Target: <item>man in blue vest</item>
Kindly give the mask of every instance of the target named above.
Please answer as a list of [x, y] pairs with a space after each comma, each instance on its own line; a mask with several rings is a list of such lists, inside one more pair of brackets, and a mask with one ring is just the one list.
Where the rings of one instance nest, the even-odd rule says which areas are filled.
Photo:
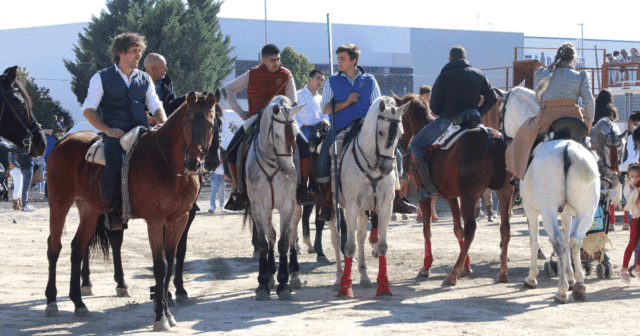
[[123, 149], [120, 144], [119, 139], [136, 126], [144, 126], [149, 127], [146, 111], [154, 111], [154, 116], [157, 122], [162, 123], [166, 121], [166, 116], [161, 102], [158, 98], [152, 80], [147, 73], [137, 70], [138, 63], [146, 46], [145, 38], [135, 33], [124, 33], [116, 36], [111, 51], [114, 65], [98, 72], [91, 79], [87, 96], [83, 105], [83, 115], [94, 127], [104, 133], [103, 138], [106, 164], [105, 169], [100, 179], [101, 193], [106, 217], [105, 224], [109, 230], [115, 231], [124, 229], [120, 211], [121, 203], [120, 187]]
[[[323, 114], [332, 114], [331, 100], [335, 100], [335, 122], [332, 126], [337, 134], [356, 120], [365, 117], [371, 105], [381, 94], [378, 84], [373, 76], [365, 72], [364, 68], [357, 65], [360, 53], [359, 48], [354, 44], [346, 44], [339, 47], [336, 52], [337, 56], [339, 73], [332, 75], [325, 84], [320, 105], [324, 107]], [[325, 200], [319, 215], [320, 220], [330, 220], [333, 210], [332, 202], [329, 196], [331, 192], [331, 159], [329, 153], [333, 138], [333, 132], [330, 131], [327, 136], [320, 151], [317, 164], [317, 179], [323, 196]], [[402, 213], [415, 211], [415, 207], [406, 201], [398, 192], [394, 204], [394, 212]]]

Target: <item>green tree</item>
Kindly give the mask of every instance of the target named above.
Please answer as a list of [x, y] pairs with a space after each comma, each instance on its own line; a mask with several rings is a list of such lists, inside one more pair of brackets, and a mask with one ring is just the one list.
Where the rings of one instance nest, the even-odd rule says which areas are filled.
[[189, 0], [185, 3], [180, 0], [107, 0], [106, 9], [102, 11], [99, 17], [93, 17], [87, 28], [79, 36], [78, 44], [74, 45], [75, 61], [64, 60], [65, 66], [72, 76], [72, 90], [81, 105], [86, 97], [90, 78], [98, 71], [112, 65], [110, 50], [113, 40], [118, 34], [131, 31], [146, 36], [147, 48], [140, 63], [142, 69], [144, 57], [151, 52], [162, 54], [167, 60], [168, 72], [178, 95], [191, 91], [212, 91], [221, 86], [222, 80], [231, 72], [235, 58], [230, 58], [230, 36], [221, 34], [217, 15], [223, 2], [211, 0]]
[[33, 78], [29, 76], [29, 74], [25, 68], [19, 68], [17, 77], [24, 86], [32, 101], [33, 111], [36, 118], [43, 128], [51, 128], [52, 115], [60, 115], [64, 116], [64, 125], [68, 128], [73, 127], [74, 123], [74, 120], [69, 111], [65, 109], [61, 106], [60, 102], [51, 98], [49, 92], [51, 91], [47, 88], [38, 86]]
[[300, 90], [306, 85], [308, 84], [309, 74], [315, 67], [304, 55], [296, 53], [291, 47], [288, 46], [280, 53], [282, 65], [283, 66], [291, 71], [294, 77], [296, 89]]

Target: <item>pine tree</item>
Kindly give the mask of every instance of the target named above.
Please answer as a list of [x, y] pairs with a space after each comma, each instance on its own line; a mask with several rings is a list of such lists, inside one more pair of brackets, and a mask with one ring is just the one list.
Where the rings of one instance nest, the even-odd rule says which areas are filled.
[[33, 78], [29, 76], [29, 74], [25, 68], [19, 68], [17, 77], [24, 86], [32, 101], [33, 113], [38, 121], [45, 129], [50, 127], [53, 115], [60, 115], [64, 116], [64, 124], [68, 129], [74, 126], [74, 120], [69, 111], [62, 107], [59, 101], [52, 99], [49, 93], [51, 91], [47, 88], [38, 86]]
[[287, 46], [280, 54], [281, 58], [282, 66], [290, 70], [294, 77], [296, 88], [298, 90], [302, 89], [306, 85], [308, 84], [309, 74], [315, 67], [304, 55], [296, 53], [291, 47]]
[[178, 95], [193, 91], [212, 91], [221, 86], [222, 81], [231, 71], [235, 59], [229, 58], [230, 46], [230, 36], [221, 34], [217, 16], [222, 2], [211, 0], [189, 0], [186, 4], [179, 0], [107, 0], [107, 9], [102, 11], [99, 17], [93, 17], [87, 28], [79, 36], [78, 44], [74, 46], [75, 61], [64, 60], [65, 66], [72, 76], [72, 89], [79, 103], [83, 103], [86, 97], [90, 79], [96, 72], [112, 65], [110, 50], [113, 40], [118, 34], [131, 31], [146, 37], [147, 47], [139, 66], [143, 69], [143, 61], [147, 54], [152, 52], [162, 54], [167, 60], [168, 72]]

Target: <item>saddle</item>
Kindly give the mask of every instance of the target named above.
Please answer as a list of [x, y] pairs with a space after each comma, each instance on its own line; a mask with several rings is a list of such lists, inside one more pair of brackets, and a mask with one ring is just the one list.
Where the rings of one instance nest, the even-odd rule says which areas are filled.
[[469, 131], [473, 129], [478, 128], [484, 131], [488, 135], [489, 139], [500, 138], [493, 131], [492, 129], [485, 126], [481, 124], [470, 123], [456, 124], [454, 123], [430, 146], [431, 149], [436, 148], [444, 150], [451, 148], [460, 137]]
[[[100, 165], [106, 165], [105, 160], [104, 149], [104, 145], [101, 133], [97, 136], [91, 141], [92, 145], [91, 146], [85, 155], [85, 160], [88, 162]], [[130, 152], [138, 138], [148, 130], [146, 127], [141, 126], [137, 126], [127, 133], [120, 139], [120, 143], [124, 150], [126, 156]]]

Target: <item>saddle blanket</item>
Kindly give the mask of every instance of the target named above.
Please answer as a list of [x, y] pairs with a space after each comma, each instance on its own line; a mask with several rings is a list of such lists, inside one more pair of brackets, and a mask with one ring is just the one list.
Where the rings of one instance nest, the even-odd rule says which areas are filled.
[[496, 131], [486, 127], [483, 125], [479, 125], [472, 128], [463, 128], [459, 125], [451, 125], [441, 136], [437, 138], [432, 145], [436, 147], [441, 149], [446, 150], [452, 147], [455, 142], [463, 135], [469, 131], [473, 129], [478, 128], [482, 129], [490, 138], [498, 138], [501, 136], [499, 134], [495, 133]]
[[[88, 162], [101, 165], [106, 165], [105, 160], [103, 139], [101, 138], [93, 144], [89, 149], [85, 155], [85, 158]], [[148, 130], [143, 126], [137, 126], [127, 133], [120, 139], [120, 143], [124, 150], [126, 156], [132, 148], [135, 143], [140, 136]]]

